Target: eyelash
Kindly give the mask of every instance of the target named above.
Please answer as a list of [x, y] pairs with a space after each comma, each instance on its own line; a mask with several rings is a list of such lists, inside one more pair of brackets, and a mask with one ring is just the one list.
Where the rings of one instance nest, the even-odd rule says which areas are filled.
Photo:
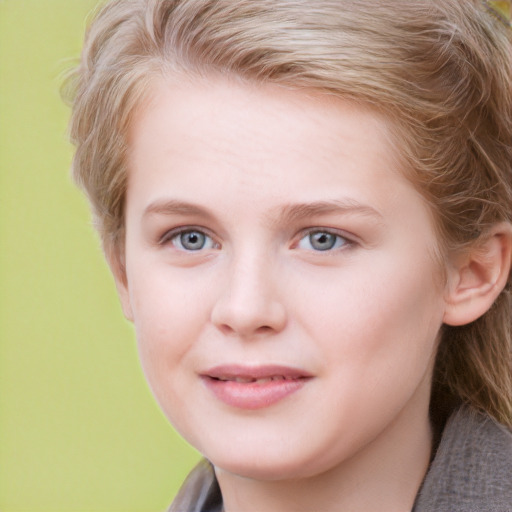
[[333, 251], [346, 250], [356, 245], [356, 242], [352, 239], [348, 237], [346, 233], [330, 229], [315, 227], [302, 232], [298, 241], [293, 248], [299, 248], [302, 241], [309, 239], [310, 246], [312, 241], [311, 238], [314, 235], [327, 235], [330, 237], [334, 237], [333, 246], [322, 249], [316, 249], [313, 247], [309, 249], [302, 247], [304, 249], [312, 252], [325, 253], [332, 253]]
[[[341, 250], [346, 250], [356, 245], [356, 242], [344, 233], [331, 229], [315, 227], [301, 232], [299, 240], [292, 245], [291, 249], [303, 249], [310, 252], [321, 253], [330, 253]], [[199, 252], [208, 249], [219, 249], [221, 246], [208, 231], [201, 227], [189, 226], [184, 226], [167, 231], [158, 241], [159, 245], [164, 246], [170, 243], [177, 249], [184, 252]], [[204, 237], [204, 244], [196, 249], [187, 248], [183, 246], [183, 241], [177, 238], [185, 234], [192, 234], [196, 233]], [[329, 237], [334, 237], [330, 247], [327, 239], [327, 246], [323, 249], [312, 247], [312, 235], [326, 235]], [[309, 239], [310, 248], [300, 247], [301, 242]], [[173, 241], [177, 239], [179, 240], [179, 245]], [[210, 246], [205, 248], [205, 244]]]
[[205, 237], [206, 240], [210, 240], [212, 246], [207, 248], [212, 249], [218, 249], [220, 246], [208, 232], [208, 231], [203, 228], [192, 226], [184, 226], [182, 227], [176, 228], [166, 232], [163, 236], [159, 238], [158, 244], [163, 246], [170, 243], [176, 247], [179, 250], [186, 252], [199, 252], [205, 249], [204, 246], [200, 247], [196, 249], [188, 249], [184, 247], [182, 241], [178, 243], [182, 246], [180, 247], [176, 246], [176, 245], [173, 241], [179, 237], [180, 235], [196, 233]]

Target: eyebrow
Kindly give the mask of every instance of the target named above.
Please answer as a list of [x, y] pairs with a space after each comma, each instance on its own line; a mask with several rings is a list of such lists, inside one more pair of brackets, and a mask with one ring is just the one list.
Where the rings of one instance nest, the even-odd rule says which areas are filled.
[[192, 203], [171, 199], [165, 199], [163, 200], [157, 200], [149, 204], [145, 209], [143, 213], [144, 217], [154, 214], [167, 215], [190, 215], [208, 217], [213, 217], [213, 215], [203, 208]]
[[355, 214], [363, 216], [374, 217], [378, 220], [383, 220], [382, 214], [372, 207], [347, 198], [346, 199], [326, 201], [321, 201], [309, 203], [302, 203], [287, 205], [284, 208], [280, 208], [280, 216], [288, 222], [292, 223], [300, 221], [307, 218], [324, 215], [335, 214], [341, 214], [346, 215], [351, 214]]
[[[345, 215], [354, 214], [364, 216], [374, 217], [378, 220], [382, 220], [383, 216], [374, 208], [354, 200], [346, 198], [347, 199], [291, 204], [277, 207], [270, 217], [290, 223], [296, 223], [308, 218], [317, 216], [333, 214], [341, 214]], [[172, 199], [165, 199], [152, 202], [144, 209], [143, 216], [146, 217], [153, 214], [168, 215], [187, 215], [204, 217], [209, 219], [213, 219], [214, 215], [204, 208], [193, 203]]]

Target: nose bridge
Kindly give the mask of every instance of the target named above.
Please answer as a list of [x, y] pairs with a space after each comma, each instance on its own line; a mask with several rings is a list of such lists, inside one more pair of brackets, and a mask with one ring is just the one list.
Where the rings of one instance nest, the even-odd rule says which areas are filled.
[[212, 312], [212, 322], [225, 333], [236, 334], [242, 337], [249, 337], [253, 335], [280, 331], [286, 323], [286, 311], [278, 289], [278, 275], [275, 259], [269, 252], [252, 250], [248, 248], [233, 255], [226, 270], [226, 276], [218, 298]]

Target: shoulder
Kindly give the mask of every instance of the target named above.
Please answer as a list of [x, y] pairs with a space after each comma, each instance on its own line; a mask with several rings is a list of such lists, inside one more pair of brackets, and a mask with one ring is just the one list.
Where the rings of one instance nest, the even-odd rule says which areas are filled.
[[512, 512], [512, 433], [504, 426], [497, 423], [491, 418], [468, 407], [461, 407], [449, 420], [444, 430], [436, 455], [426, 476], [418, 497], [415, 512], [477, 512]]

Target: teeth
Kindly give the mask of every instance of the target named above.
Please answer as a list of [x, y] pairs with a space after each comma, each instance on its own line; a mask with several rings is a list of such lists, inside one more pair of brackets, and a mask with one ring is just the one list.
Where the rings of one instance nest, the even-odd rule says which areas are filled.
[[264, 384], [273, 381], [281, 381], [286, 379], [282, 376], [269, 376], [271, 377], [256, 378], [246, 377], [224, 378], [225, 377], [218, 379], [221, 380], [226, 381], [230, 380], [239, 383], [251, 383]]
[[284, 380], [289, 381], [294, 379], [288, 376], [276, 375], [277, 376], [272, 376], [260, 378], [244, 377], [238, 377], [224, 376], [216, 377], [217, 380], [222, 381], [230, 381], [238, 383], [246, 384], [250, 383], [265, 384], [272, 381], [282, 381]]
[[266, 377], [268, 378], [261, 378], [256, 380], [256, 383], [260, 384], [264, 384], [273, 381], [271, 380], [275, 380], [271, 377]]
[[250, 383], [255, 381], [255, 379], [251, 378], [236, 377], [234, 380], [235, 382], [240, 383]]

